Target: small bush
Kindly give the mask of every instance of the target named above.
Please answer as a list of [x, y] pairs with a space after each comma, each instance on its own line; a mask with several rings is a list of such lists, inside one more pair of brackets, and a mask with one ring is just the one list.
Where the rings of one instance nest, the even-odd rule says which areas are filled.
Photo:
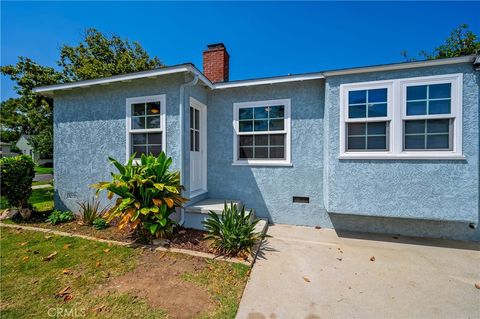
[[104, 215], [108, 210], [106, 207], [100, 209], [100, 202], [97, 198], [93, 198], [85, 202], [79, 202], [78, 204], [80, 207], [80, 212], [82, 220], [83, 225], [92, 225], [95, 219]]
[[104, 229], [108, 227], [108, 223], [107, 222], [104, 218], [98, 217], [94, 219], [93, 223], [93, 227], [98, 230], [100, 230]]
[[72, 221], [74, 217], [73, 213], [69, 211], [63, 211], [55, 210], [51, 212], [46, 221], [52, 223], [50, 224], [55, 225], [61, 223]]
[[255, 226], [259, 220], [250, 221], [252, 212], [246, 213], [244, 208], [239, 212], [236, 205], [232, 203], [228, 207], [226, 202], [221, 216], [211, 210], [206, 221], [202, 222], [207, 230], [208, 234], [205, 238], [206, 240], [210, 239], [213, 240], [212, 246], [216, 248], [219, 253], [231, 256], [240, 255], [246, 255], [250, 253], [253, 246], [259, 238], [260, 239], [264, 237], [260, 234], [255, 232]]
[[32, 208], [28, 202], [32, 192], [31, 186], [35, 174], [34, 169], [35, 166], [32, 160], [29, 156], [22, 155], [14, 157], [0, 159], [1, 181], [1, 188], [2, 194], [8, 201], [9, 205], [20, 209], [25, 208]]

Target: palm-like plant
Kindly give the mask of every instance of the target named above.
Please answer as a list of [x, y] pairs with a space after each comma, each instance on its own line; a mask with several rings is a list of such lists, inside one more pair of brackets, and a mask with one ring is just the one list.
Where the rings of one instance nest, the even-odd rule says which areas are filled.
[[236, 204], [231, 203], [229, 207], [225, 202], [224, 209], [220, 215], [212, 211], [209, 212], [209, 217], [206, 221], [202, 222], [209, 234], [204, 238], [207, 239], [213, 240], [212, 245], [219, 253], [231, 256], [238, 255], [246, 255], [250, 254], [252, 247], [259, 239], [263, 237], [260, 233], [255, 232], [255, 227], [259, 220], [251, 221], [252, 211], [246, 213], [244, 208], [239, 212]]
[[107, 221], [119, 218], [118, 228], [134, 230], [139, 226], [153, 237], [164, 237], [170, 235], [173, 231], [176, 224], [170, 217], [176, 207], [180, 207], [188, 200], [181, 196], [180, 173], [168, 171], [173, 160], [161, 152], [158, 157], [142, 155], [139, 164], [133, 162], [135, 153], [124, 166], [114, 159], [109, 158], [110, 162], [117, 168], [118, 174], [111, 173], [113, 180], [109, 182], [101, 182], [91, 186], [97, 189], [97, 193], [102, 190], [107, 190], [109, 200], [115, 195], [119, 196], [114, 205], [106, 215]]

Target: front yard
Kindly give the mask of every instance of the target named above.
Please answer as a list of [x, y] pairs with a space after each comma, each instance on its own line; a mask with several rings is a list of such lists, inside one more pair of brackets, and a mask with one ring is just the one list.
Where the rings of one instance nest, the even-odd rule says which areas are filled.
[[[45, 212], [53, 210], [54, 204], [53, 200], [54, 190], [52, 186], [47, 188], [33, 189], [32, 194], [28, 202], [33, 206], [36, 211], [41, 212]], [[2, 196], [0, 199], [0, 211], [9, 207], [8, 200]]]
[[2, 272], [0, 282], [2, 289], [0, 308], [3, 318], [19, 318], [60, 317], [68, 314], [80, 317], [133, 318], [234, 318], [248, 275], [248, 266], [177, 254], [130, 248], [76, 238], [56, 236], [44, 233], [1, 227], [0, 242], [1, 246], [0, 263]]

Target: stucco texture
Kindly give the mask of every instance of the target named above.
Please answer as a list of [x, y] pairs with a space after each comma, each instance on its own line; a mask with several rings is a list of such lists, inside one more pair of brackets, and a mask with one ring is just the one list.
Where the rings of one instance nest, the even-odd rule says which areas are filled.
[[114, 166], [109, 163], [108, 157], [112, 157], [122, 162], [126, 160], [126, 98], [166, 94], [166, 148], [168, 155], [173, 158], [173, 169], [179, 169], [179, 145], [178, 141], [179, 131], [178, 107], [179, 103], [179, 85], [184, 82], [184, 74], [176, 74], [158, 78], [133, 81], [66, 91], [61, 91], [54, 97], [54, 152], [55, 206], [60, 209], [67, 209], [78, 212], [78, 201], [86, 200], [94, 194], [94, 190], [88, 186], [94, 183], [111, 179], [110, 172], [115, 171]]
[[[470, 64], [455, 65], [387, 72], [331, 77], [326, 80], [326, 97], [325, 134], [326, 138], [325, 153], [325, 200], [327, 210], [332, 213], [349, 214], [342, 219], [352, 222], [353, 215], [384, 217], [407, 218], [399, 224], [408, 224], [416, 228], [418, 234], [425, 232], [419, 219], [470, 223], [478, 223], [479, 215], [479, 77]], [[441, 160], [339, 160], [339, 101], [340, 91], [339, 86], [344, 83], [350, 83], [434, 75], [451, 73], [463, 73], [463, 152], [465, 160], [455, 161]], [[372, 229], [384, 227], [390, 222], [383, 219], [368, 218], [368, 222]], [[425, 221], [425, 227], [433, 231], [451, 231], [443, 223], [441, 227]], [[408, 223], [408, 219], [418, 220], [417, 224]], [[335, 219], [342, 220], [340, 215]], [[465, 232], [469, 228], [464, 225]]]
[[[324, 85], [323, 81], [309, 81], [284, 84], [255, 86], [213, 91], [208, 96], [208, 184], [209, 196], [213, 198], [241, 199], [247, 208], [254, 208], [256, 216], [268, 218], [270, 222], [303, 225], [330, 225], [323, 201], [323, 139]], [[233, 166], [233, 103], [240, 102], [261, 101], [275, 99], [291, 99], [291, 147], [292, 167], [283, 167]], [[293, 196], [305, 196], [310, 198], [310, 203], [306, 204], [292, 203]]]

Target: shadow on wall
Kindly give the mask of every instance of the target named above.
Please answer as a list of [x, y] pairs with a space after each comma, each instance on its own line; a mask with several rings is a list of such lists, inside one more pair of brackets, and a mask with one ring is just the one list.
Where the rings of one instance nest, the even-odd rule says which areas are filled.
[[[79, 215], [80, 207], [78, 203], [86, 202], [95, 198], [95, 190], [88, 187], [89, 191], [85, 193], [86, 197], [81, 197], [69, 198], [69, 196], [74, 196], [69, 194], [65, 194], [62, 198], [59, 193], [59, 190], [57, 189], [54, 190], [54, 204], [56, 209], [63, 211], [72, 211], [75, 215]], [[114, 204], [116, 199], [116, 195], [110, 200], [108, 199], [105, 191], [99, 194], [98, 199], [100, 202], [100, 209], [107, 207], [112, 207]], [[68, 198], [69, 203], [66, 203], [63, 198]], [[76, 192], [75, 196], [77, 196]]]
[[[468, 222], [445, 221], [428, 220], [424, 219], [396, 218], [388, 217], [365, 216], [333, 213], [329, 213], [334, 228], [340, 237], [362, 238], [362, 236], [372, 237], [372, 233], [381, 234], [390, 234], [387, 236], [380, 236], [378, 240], [394, 239], [391, 241], [401, 241], [400, 236], [422, 237], [474, 241], [480, 241], [480, 227], [472, 228]], [[426, 243], [428, 246], [433, 244]], [[392, 237], [399, 237], [398, 239]]]

